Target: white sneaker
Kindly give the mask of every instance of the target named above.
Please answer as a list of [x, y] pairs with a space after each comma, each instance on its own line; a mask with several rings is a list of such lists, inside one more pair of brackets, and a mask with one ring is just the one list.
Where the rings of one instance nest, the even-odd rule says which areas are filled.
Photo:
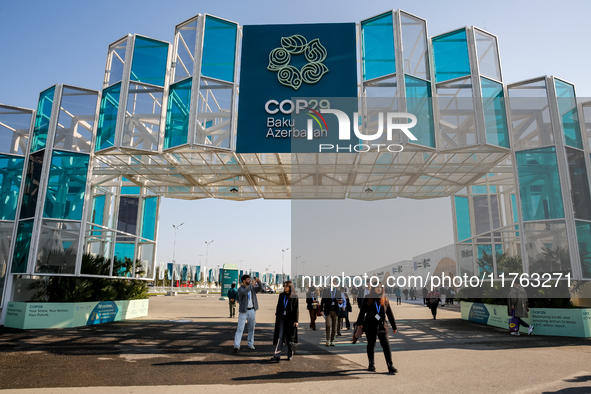
[[251, 345], [247, 347], [251, 350], [255, 350], [255, 349], [254, 345]]
[[520, 336], [520, 333], [518, 332], [511, 332], [511, 335], [518, 336]]
[[335, 346], [335, 342], [333, 341], [331, 341], [330, 344], [330, 346]]
[[534, 326], [529, 326], [528, 331], [528, 335], [529, 337], [532, 333], [534, 329]]
[[327, 340], [326, 342], [326, 346], [330, 346], [330, 341]]

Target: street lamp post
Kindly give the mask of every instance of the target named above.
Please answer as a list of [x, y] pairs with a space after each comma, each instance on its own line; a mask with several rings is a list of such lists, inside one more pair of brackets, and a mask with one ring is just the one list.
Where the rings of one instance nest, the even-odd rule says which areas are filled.
[[197, 256], [201, 257], [200, 258], [199, 266], [200, 268], [200, 272], [197, 279], [198, 279], [197, 281], [201, 283], [202, 289], [203, 287], [203, 285], [200, 279], [203, 271], [202, 262], [202, 254], [201, 254]]
[[295, 284], [296, 290], [298, 287], [298, 282], [297, 284], [298, 279], [297, 270], [298, 263], [297, 259], [301, 257], [301, 255], [295, 257]]
[[[306, 261], [302, 261], [303, 268], [302, 270], [303, 276], [305, 273], [305, 265], [307, 261], [306, 259]], [[302, 288], [304, 288], [303, 284], [303, 280], [302, 283]]]
[[171, 283], [171, 290], [170, 294], [172, 297], [174, 290], [174, 270], [176, 263], [175, 257], [176, 251], [176, 237], [177, 231], [184, 223], [184, 222], [177, 226], [173, 224], [174, 225], [172, 225], [175, 230], [174, 234], [173, 251], [173, 258], [172, 262], [173, 262], [171, 277], [172, 278]]
[[282, 285], [285, 281], [284, 264], [284, 255], [287, 250], [289, 250], [289, 248], [285, 248], [287, 249], [282, 249]]

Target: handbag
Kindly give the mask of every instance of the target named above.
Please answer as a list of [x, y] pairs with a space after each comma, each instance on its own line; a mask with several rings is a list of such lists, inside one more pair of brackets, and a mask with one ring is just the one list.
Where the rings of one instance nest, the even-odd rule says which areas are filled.
[[519, 318], [516, 318], [515, 315], [515, 310], [512, 310], [512, 316], [509, 320], [509, 331], [512, 332], [518, 332], [519, 330]]
[[361, 339], [361, 337], [363, 333], [363, 327], [361, 326], [357, 326], [356, 322], [354, 325], [354, 331], [352, 343], [355, 344], [360, 337]]

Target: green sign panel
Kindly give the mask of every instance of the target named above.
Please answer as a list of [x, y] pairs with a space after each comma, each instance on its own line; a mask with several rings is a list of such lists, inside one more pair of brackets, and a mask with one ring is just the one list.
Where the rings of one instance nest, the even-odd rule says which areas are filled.
[[221, 298], [227, 298], [228, 291], [231, 289], [232, 282], [238, 286], [239, 279], [238, 278], [238, 266], [235, 264], [224, 264], [224, 268], [220, 270], [221, 284]]

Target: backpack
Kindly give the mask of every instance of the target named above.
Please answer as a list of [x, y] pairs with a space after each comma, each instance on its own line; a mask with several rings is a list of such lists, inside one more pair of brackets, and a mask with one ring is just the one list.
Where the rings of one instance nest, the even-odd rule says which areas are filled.
[[431, 296], [429, 300], [430, 304], [433, 305], [437, 304], [439, 302], [439, 298], [435, 296]]

